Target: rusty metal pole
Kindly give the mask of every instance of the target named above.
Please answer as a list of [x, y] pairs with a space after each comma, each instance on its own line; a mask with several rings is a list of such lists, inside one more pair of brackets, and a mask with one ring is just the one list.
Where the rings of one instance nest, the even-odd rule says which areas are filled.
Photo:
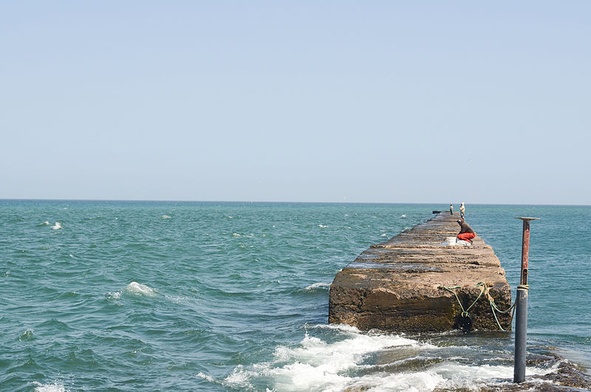
[[517, 290], [516, 307], [515, 337], [514, 378], [514, 383], [520, 383], [525, 381], [526, 359], [527, 323], [528, 291], [528, 260], [530, 237], [530, 221], [539, 219], [540, 218], [520, 217], [523, 222], [522, 251], [521, 262], [521, 270], [520, 283]]

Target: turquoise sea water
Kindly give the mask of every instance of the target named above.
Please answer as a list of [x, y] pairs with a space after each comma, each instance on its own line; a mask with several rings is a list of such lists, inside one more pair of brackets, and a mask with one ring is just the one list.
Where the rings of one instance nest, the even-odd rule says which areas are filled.
[[[336, 273], [368, 247], [430, 218], [433, 210], [446, 209], [446, 205], [120, 202], [62, 201], [4, 201], [0, 201], [0, 391], [340, 391], [349, 388], [377, 391], [431, 391], [437, 388], [476, 388], [480, 385], [510, 383], [513, 376], [513, 339], [511, 334], [447, 334], [412, 336], [359, 331], [346, 326], [327, 326], [328, 288]], [[591, 366], [591, 313], [588, 306], [591, 254], [590, 207], [467, 205], [467, 220], [500, 258], [513, 288], [519, 281], [522, 225], [517, 216], [540, 217], [531, 226], [528, 350], [530, 355], [553, 353], [585, 367]], [[550, 373], [553, 367], [537, 365], [527, 368], [527, 375]]]

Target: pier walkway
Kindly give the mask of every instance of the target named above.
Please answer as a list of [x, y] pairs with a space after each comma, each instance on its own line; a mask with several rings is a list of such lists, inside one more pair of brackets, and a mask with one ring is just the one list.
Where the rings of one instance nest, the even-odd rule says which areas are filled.
[[[487, 331], [510, 330], [510, 312], [506, 312], [511, 306], [511, 291], [504, 271], [492, 248], [477, 236], [471, 245], [451, 245], [446, 239], [453, 237], [459, 232], [458, 215], [442, 211], [429, 220], [397, 235], [384, 243], [373, 245], [337, 274], [330, 288], [329, 301], [329, 323], [351, 325], [363, 330], [377, 329], [387, 331], [412, 333], [423, 332], [441, 332], [455, 329]], [[479, 228], [473, 227], [477, 234]]]

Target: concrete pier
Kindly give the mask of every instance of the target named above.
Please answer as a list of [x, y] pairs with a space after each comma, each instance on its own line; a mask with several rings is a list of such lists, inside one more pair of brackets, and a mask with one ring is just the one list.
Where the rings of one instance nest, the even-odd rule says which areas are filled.
[[[453, 245], [445, 240], [449, 237], [455, 237], [459, 230], [458, 213], [440, 212], [429, 220], [397, 235], [384, 243], [373, 245], [337, 274], [330, 288], [329, 301], [329, 323], [351, 325], [363, 330], [377, 329], [385, 331], [414, 333], [421, 332], [441, 332], [455, 329], [487, 331], [510, 330], [510, 312], [504, 313], [496, 310], [507, 311], [511, 305], [511, 291], [504, 271], [492, 248], [477, 236], [471, 245]], [[473, 227], [477, 234], [479, 228]]]

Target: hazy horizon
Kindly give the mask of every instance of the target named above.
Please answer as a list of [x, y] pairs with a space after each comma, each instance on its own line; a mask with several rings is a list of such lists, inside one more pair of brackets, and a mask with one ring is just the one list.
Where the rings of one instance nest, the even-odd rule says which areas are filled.
[[[33, 201], [68, 202], [116, 202], [161, 203], [216, 203], [239, 204], [330, 204], [359, 204], [392, 205], [420, 205], [431, 206], [440, 205], [442, 213], [448, 211], [450, 203], [440, 202], [368, 202], [346, 201], [284, 201], [262, 200], [257, 201], [239, 200], [185, 200], [163, 199], [70, 199], [66, 198], [60, 199], [33, 199], [21, 198], [17, 199], [11, 198], [2, 198], [0, 201]], [[466, 207], [473, 206], [525, 206], [566, 207], [591, 207], [591, 205], [577, 204], [536, 204], [508, 203], [498, 204], [500, 203], [471, 203]], [[454, 213], [459, 213], [460, 202], [453, 204], [454, 208]]]

